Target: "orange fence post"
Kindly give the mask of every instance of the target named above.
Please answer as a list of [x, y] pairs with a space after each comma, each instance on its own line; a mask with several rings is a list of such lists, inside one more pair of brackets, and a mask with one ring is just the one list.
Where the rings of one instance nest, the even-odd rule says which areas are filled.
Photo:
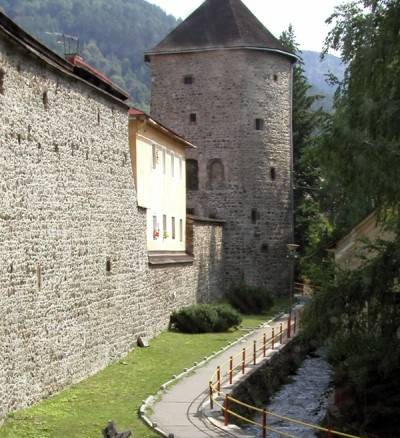
[[229, 399], [227, 395], [225, 396], [224, 411], [224, 423], [225, 427], [228, 426], [229, 422], [229, 411], [228, 413], [229, 407]]
[[213, 384], [211, 380], [209, 383], [209, 387], [210, 403], [210, 407], [212, 410], [214, 406], [213, 399]]
[[281, 322], [280, 327], [280, 344], [283, 344], [283, 326]]
[[272, 350], [274, 350], [275, 344], [275, 330], [276, 329], [272, 328]]
[[258, 341], [254, 340], [253, 347], [253, 364], [256, 365], [257, 359], [257, 342]]
[[246, 373], [245, 372], [246, 358], [246, 350], [247, 349], [243, 348], [242, 357], [242, 374]]
[[229, 382], [231, 386], [233, 382], [233, 356], [231, 356], [230, 359], [230, 365], [229, 378]]
[[264, 333], [263, 340], [263, 357], [266, 357], [266, 348], [267, 340], [266, 333]]
[[262, 437], [265, 438], [267, 437], [267, 412], [264, 408], [263, 413], [263, 432]]
[[217, 390], [219, 394], [221, 390], [221, 370], [219, 366], [218, 365], [217, 372]]

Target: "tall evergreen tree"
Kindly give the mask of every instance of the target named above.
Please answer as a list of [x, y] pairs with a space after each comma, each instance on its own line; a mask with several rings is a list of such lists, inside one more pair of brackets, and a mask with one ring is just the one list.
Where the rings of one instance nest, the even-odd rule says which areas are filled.
[[308, 239], [310, 224], [315, 222], [319, 214], [319, 208], [317, 194], [320, 178], [318, 166], [311, 152], [314, 148], [316, 135], [321, 128], [321, 124], [324, 117], [323, 109], [315, 109], [317, 103], [322, 96], [310, 94], [311, 87], [306, 77], [301, 52], [297, 43], [293, 27], [290, 25], [288, 29], [281, 34], [280, 40], [285, 46], [300, 58], [294, 67], [293, 76], [293, 139], [294, 161], [294, 179], [295, 191], [294, 195], [295, 213], [295, 241], [304, 249], [309, 243]]

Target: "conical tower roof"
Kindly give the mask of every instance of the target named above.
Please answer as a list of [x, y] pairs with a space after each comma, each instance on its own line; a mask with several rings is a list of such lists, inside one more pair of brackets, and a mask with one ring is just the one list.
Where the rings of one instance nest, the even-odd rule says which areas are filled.
[[279, 52], [296, 60], [296, 56], [281, 44], [264, 26], [240, 0], [207, 0], [162, 41], [146, 55], [201, 51], [225, 48], [244, 48], [265, 50]]

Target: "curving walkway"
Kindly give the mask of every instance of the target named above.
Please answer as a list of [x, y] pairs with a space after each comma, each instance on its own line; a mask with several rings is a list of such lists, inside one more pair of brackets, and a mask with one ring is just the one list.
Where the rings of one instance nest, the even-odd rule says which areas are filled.
[[[218, 366], [229, 361], [231, 356], [240, 355], [244, 347], [248, 347], [248, 354], [251, 354], [253, 342], [262, 338], [265, 332], [269, 338], [273, 327], [278, 334], [281, 322], [287, 328], [288, 315], [283, 315], [255, 330], [251, 335], [239, 343], [232, 346], [206, 364], [178, 382], [164, 393], [159, 401], [154, 405], [151, 420], [156, 423], [158, 428], [164, 431], [166, 437], [183, 438], [228, 437], [230, 436], [248, 438], [252, 436], [245, 433], [235, 426], [223, 427], [222, 423], [215, 417], [216, 413], [209, 408], [209, 393], [207, 385]], [[267, 349], [267, 359], [259, 358], [256, 366], [248, 364], [245, 375], [253, 370], [279, 350], [281, 346], [279, 342], [275, 346], [275, 350]], [[223, 378], [222, 390], [229, 392], [230, 386]], [[234, 380], [233, 384], [243, 377], [240, 372]]]

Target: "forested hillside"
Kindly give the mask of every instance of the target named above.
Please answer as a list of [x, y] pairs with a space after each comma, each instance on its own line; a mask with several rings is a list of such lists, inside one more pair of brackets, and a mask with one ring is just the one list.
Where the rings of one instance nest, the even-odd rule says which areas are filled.
[[[149, 71], [143, 60], [144, 51], [156, 45], [173, 28], [177, 25], [177, 20], [172, 16], [165, 13], [162, 9], [143, 0], [0, 0], [0, 8], [22, 27], [61, 55], [64, 55], [64, 46], [56, 34], [61, 33], [79, 37], [82, 56], [91, 64], [103, 72], [119, 85], [128, 90], [134, 103], [140, 107], [148, 110], [149, 98]], [[325, 75], [330, 72], [342, 78], [343, 72], [338, 58], [329, 56], [322, 64], [319, 59], [319, 53], [304, 51], [303, 56], [306, 74], [313, 87], [311, 91], [328, 96], [321, 104], [327, 109], [331, 107], [334, 90], [325, 83]]]
[[148, 72], [143, 60], [143, 52], [158, 43], [176, 24], [176, 18], [168, 15], [158, 7], [143, 0], [0, 0], [0, 8], [22, 27], [54, 50], [63, 56], [64, 46], [56, 41], [61, 38], [48, 33], [64, 33], [79, 37], [83, 56], [89, 62], [104, 72], [114, 81], [129, 91], [134, 102], [140, 106], [145, 106], [148, 102]]

